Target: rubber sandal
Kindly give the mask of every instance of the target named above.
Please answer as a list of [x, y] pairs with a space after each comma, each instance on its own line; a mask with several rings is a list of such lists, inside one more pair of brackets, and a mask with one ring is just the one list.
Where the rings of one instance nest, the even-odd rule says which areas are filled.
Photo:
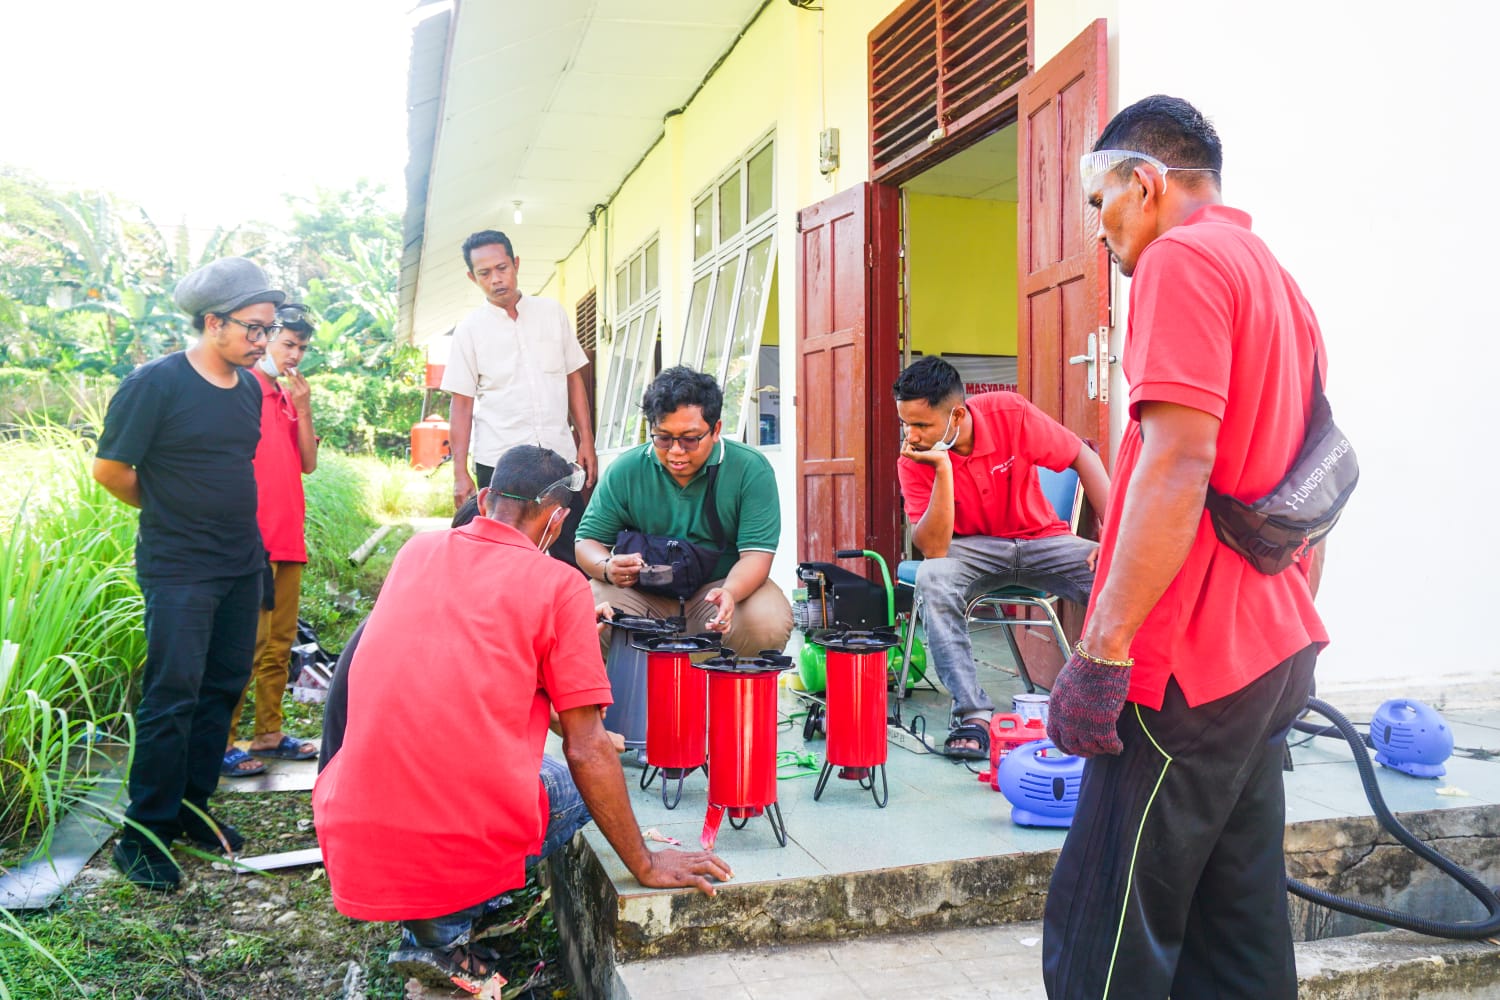
[[[239, 747], [232, 747], [224, 753], [220, 770], [221, 776], [232, 778], [249, 777], [261, 774], [266, 770], [266, 766], [263, 762], [256, 759]], [[254, 763], [254, 767], [246, 768], [239, 766], [247, 761]]]
[[[250, 748], [249, 754], [256, 757], [294, 761], [307, 760], [316, 758], [319, 753], [317, 747], [312, 745], [310, 741], [300, 740], [284, 733], [281, 740], [277, 746], [270, 748]], [[313, 747], [309, 750], [302, 750], [304, 744]]]
[[387, 964], [398, 975], [407, 979], [415, 979], [424, 985], [440, 988], [455, 987], [477, 995], [485, 981], [495, 974], [498, 954], [482, 946], [472, 945], [460, 945], [444, 950], [407, 945], [388, 954]]
[[[987, 721], [975, 721], [965, 722], [952, 728], [945, 739], [943, 747], [943, 755], [956, 760], [986, 760], [989, 755], [989, 734]], [[959, 740], [973, 740], [979, 742], [979, 748], [966, 747], [960, 748], [952, 745]]]

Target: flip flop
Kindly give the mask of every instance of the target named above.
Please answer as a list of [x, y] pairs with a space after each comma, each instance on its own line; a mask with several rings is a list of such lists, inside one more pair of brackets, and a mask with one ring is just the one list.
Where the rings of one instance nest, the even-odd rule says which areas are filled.
[[[221, 765], [221, 776], [233, 778], [254, 776], [262, 773], [266, 770], [266, 766], [263, 762], [256, 760], [242, 749], [238, 747], [232, 747], [225, 752]], [[254, 763], [254, 767], [246, 768], [239, 766], [247, 761]]]
[[299, 740], [289, 735], [284, 734], [278, 746], [270, 748], [250, 748], [249, 754], [256, 757], [260, 757], [293, 761], [306, 760], [316, 758], [319, 752], [315, 745], [309, 750], [304, 751], [301, 747], [305, 744], [311, 745], [310, 741]]

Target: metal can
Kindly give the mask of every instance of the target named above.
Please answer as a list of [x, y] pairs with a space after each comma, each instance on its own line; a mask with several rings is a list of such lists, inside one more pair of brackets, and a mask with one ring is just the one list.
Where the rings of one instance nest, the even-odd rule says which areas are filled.
[[1013, 713], [1024, 720], [1031, 719], [1036, 719], [1045, 724], [1048, 717], [1049, 696], [1044, 694], [1020, 693], [1013, 696]]

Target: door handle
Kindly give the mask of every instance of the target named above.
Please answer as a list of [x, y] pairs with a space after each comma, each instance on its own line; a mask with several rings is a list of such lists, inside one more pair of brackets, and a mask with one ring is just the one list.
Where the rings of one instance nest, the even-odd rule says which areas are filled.
[[1089, 364], [1096, 364], [1096, 358], [1090, 354], [1083, 354], [1079, 355], [1068, 357], [1068, 365]]

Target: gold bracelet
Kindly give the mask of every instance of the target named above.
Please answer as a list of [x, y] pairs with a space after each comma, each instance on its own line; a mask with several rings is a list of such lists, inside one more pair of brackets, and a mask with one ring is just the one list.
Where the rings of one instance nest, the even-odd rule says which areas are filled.
[[1117, 660], [1098, 657], [1089, 653], [1084, 647], [1080, 639], [1075, 645], [1075, 652], [1082, 659], [1098, 665], [1111, 667], [1128, 669], [1133, 667], [1135, 662], [1133, 657], [1123, 660]]

